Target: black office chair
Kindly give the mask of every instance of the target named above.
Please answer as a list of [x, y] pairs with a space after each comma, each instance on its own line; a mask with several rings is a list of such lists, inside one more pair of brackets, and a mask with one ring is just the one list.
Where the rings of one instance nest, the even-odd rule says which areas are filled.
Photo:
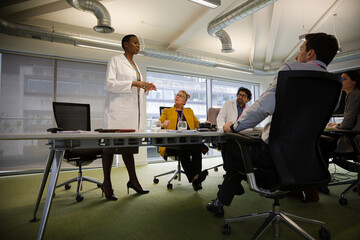
[[[175, 161], [177, 161], [177, 168], [173, 170], [154, 176], [153, 182], [156, 184], [160, 182], [159, 181], [158, 177], [169, 175], [171, 174], [171, 176], [168, 181], [167, 185], [167, 189], [169, 189], [169, 190], [173, 188], [172, 180], [174, 179], [180, 181], [181, 181], [181, 173], [185, 173], [184, 172], [182, 169], [180, 161], [178, 157], [173, 150], [178, 148], [175, 146], [170, 146], [172, 147], [167, 147], [166, 152], [167, 156], [171, 158], [174, 158]], [[159, 108], [160, 112], [160, 116], [165, 108], [171, 108], [169, 107], [160, 106]]]
[[[77, 130], [89, 131], [91, 130], [90, 121], [90, 105], [88, 104], [69, 103], [59, 102], [53, 102], [53, 110], [56, 123], [58, 128], [51, 128], [47, 130], [50, 132], [55, 133], [59, 131], [79, 131]], [[69, 163], [79, 168], [78, 176], [71, 179], [56, 186], [56, 188], [64, 186], [66, 190], [70, 190], [72, 182], [77, 182], [77, 193], [76, 200], [79, 202], [85, 198], [79, 193], [82, 188], [82, 182], [85, 181], [91, 182], [97, 184], [98, 188], [102, 186], [102, 182], [97, 179], [92, 178], [88, 177], [82, 175], [82, 167], [91, 163], [95, 160], [101, 157], [102, 153], [102, 149], [77, 149], [73, 150], [69, 150], [65, 151], [64, 160]]]
[[[331, 163], [335, 164], [348, 171], [351, 172], [357, 173], [357, 178], [348, 180], [333, 182], [329, 183], [329, 186], [339, 185], [350, 184], [340, 195], [339, 202], [340, 205], [344, 206], [348, 205], [348, 201], [345, 197], [346, 194], [352, 190], [357, 191], [360, 196], [360, 148], [359, 143], [357, 138], [360, 134], [360, 131], [346, 130], [337, 129], [335, 130], [331, 130], [325, 134], [331, 136], [335, 134], [339, 134], [342, 136], [346, 136], [350, 141], [353, 148], [353, 152], [341, 153], [334, 153], [330, 156], [332, 159]], [[327, 193], [331, 192], [328, 189]]]
[[[221, 109], [222, 108], [216, 108], [212, 107], [208, 109], [207, 116], [207, 121], [211, 122], [212, 125], [216, 125], [217, 127], [217, 117]], [[219, 164], [217, 165], [206, 169], [209, 170], [214, 169], [214, 171], [218, 171], [218, 168], [222, 166], [223, 166], [223, 164]], [[221, 150], [221, 147], [219, 145], [213, 144], [209, 147], [212, 148], [216, 149]]]
[[[227, 134], [227, 141], [235, 141], [244, 163], [246, 176], [250, 189], [265, 197], [274, 199], [273, 210], [265, 213], [256, 213], [244, 216], [226, 219], [222, 230], [223, 234], [230, 234], [230, 222], [242, 221], [265, 218], [265, 221], [251, 239], [257, 239], [272, 223], [274, 227], [274, 237], [279, 237], [279, 223], [284, 222], [303, 237], [310, 239], [314, 239], [290, 218], [300, 221], [322, 225], [319, 232], [320, 238], [330, 239], [330, 232], [323, 227], [324, 222], [305, 218], [283, 212], [280, 208], [280, 200], [290, 191], [303, 191], [309, 189], [314, 189], [327, 185], [330, 180], [330, 175], [320, 152], [319, 143], [320, 136], [329, 120], [338, 100], [342, 84], [341, 77], [326, 72], [310, 71], [279, 71], [276, 95], [276, 104], [275, 111], [272, 117], [271, 128], [269, 138], [269, 149], [276, 169], [272, 173], [261, 169], [254, 169], [249, 153], [249, 148], [254, 144], [259, 144], [262, 140], [249, 134]], [[268, 178], [275, 175], [278, 179], [275, 184], [270, 185], [260, 180]]]

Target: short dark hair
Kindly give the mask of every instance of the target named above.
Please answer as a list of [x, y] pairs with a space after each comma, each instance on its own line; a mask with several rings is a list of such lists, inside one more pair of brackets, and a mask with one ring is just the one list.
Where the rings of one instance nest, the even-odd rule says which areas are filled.
[[242, 91], [246, 93], [248, 98], [249, 98], [250, 101], [252, 97], [252, 94], [250, 90], [246, 88], [242, 87], [240, 87], [237, 92], [237, 96], [241, 90]]
[[360, 89], [360, 73], [357, 71], [346, 71], [348, 72], [344, 72], [344, 74], [348, 75], [351, 80], [356, 82], [355, 88], [356, 87], [358, 89]]
[[122, 47], [125, 51], [124, 44], [125, 42], [129, 42], [131, 37], [137, 37], [137, 36], [133, 34], [131, 34], [124, 36], [122, 39]]
[[313, 33], [305, 35], [305, 38], [307, 42], [306, 43], [306, 51], [308, 51], [312, 49], [316, 52], [316, 59], [321, 61], [325, 63], [327, 66], [332, 61], [337, 52], [339, 48], [337, 39], [332, 35], [324, 33]]

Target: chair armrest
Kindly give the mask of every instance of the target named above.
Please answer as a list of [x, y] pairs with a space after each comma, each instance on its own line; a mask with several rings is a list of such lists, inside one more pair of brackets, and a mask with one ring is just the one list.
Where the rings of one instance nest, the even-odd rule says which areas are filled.
[[56, 133], [59, 131], [62, 131], [64, 129], [60, 128], [51, 128], [47, 129], [47, 132]]
[[360, 135], [360, 130], [355, 130], [339, 129], [328, 129], [323, 132], [326, 134], [341, 134], [351, 137], [358, 135]]
[[352, 146], [357, 155], [360, 155], [360, 147], [358, 142], [357, 141], [356, 136], [359, 135], [360, 135], [360, 131], [359, 130], [355, 130], [337, 129], [330, 129], [324, 131], [324, 134], [330, 136], [333, 134], [338, 135], [340, 134], [346, 136], [350, 139]]
[[254, 173], [252, 162], [250, 155], [249, 148], [250, 146], [256, 144], [260, 144], [262, 140], [261, 140], [260, 136], [254, 136], [244, 133], [227, 133], [225, 136], [226, 141], [230, 140], [235, 141], [239, 148], [242, 155], [242, 158], [246, 173], [246, 175], [250, 173]]
[[251, 132], [247, 133], [227, 133], [225, 136], [226, 139], [232, 139], [238, 141], [239, 143], [246, 144], [252, 144], [261, 143], [262, 140], [260, 136], [262, 134], [257, 135], [251, 134]]

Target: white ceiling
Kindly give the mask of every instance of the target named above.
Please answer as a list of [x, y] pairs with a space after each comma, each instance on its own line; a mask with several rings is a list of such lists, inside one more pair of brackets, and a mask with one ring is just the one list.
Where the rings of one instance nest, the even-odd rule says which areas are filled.
[[300, 43], [298, 36], [308, 32], [324, 32], [337, 35], [343, 52], [360, 49], [360, 0], [280, 0], [224, 28], [231, 38], [232, 47], [236, 50], [232, 53], [221, 53], [221, 44], [219, 40], [209, 35], [207, 31], [208, 23], [215, 18], [246, 2], [246, 0], [221, 0], [222, 5], [214, 10], [186, 0], [104, 0], [100, 1], [109, 11], [115, 33], [105, 34], [96, 33], [92, 29], [97, 23], [96, 17], [90, 13], [82, 12], [73, 8], [64, 0], [3, 0], [0, 4], [0, 18], [13, 23], [27, 24], [57, 31], [63, 31], [76, 34], [81, 33], [105, 39], [120, 41], [125, 34], [133, 33], [137, 35], [145, 47], [195, 54], [199, 56], [213, 58], [244, 66], [248, 66], [265, 70], [278, 68], [283, 62], [293, 58], [299, 47]]

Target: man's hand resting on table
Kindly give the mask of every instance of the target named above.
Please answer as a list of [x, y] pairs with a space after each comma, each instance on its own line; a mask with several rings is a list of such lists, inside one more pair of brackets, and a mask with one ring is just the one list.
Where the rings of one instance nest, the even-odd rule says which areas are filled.
[[329, 129], [337, 129], [338, 124], [336, 123], [329, 123], [326, 128]]
[[223, 125], [223, 129], [224, 133], [227, 133], [232, 132], [231, 127], [230, 129], [230, 125], [234, 122], [228, 122]]

